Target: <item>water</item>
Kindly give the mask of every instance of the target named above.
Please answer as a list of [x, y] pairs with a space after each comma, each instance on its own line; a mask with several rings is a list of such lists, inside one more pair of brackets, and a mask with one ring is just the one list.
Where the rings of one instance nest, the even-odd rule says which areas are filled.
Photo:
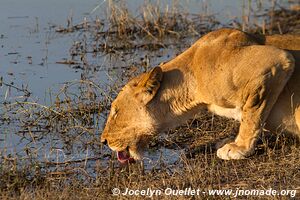
[[[60, 87], [58, 85], [68, 80], [79, 79], [80, 73], [65, 66], [55, 64], [63, 58], [68, 57], [69, 52], [69, 48], [76, 37], [76, 34], [70, 34], [64, 35], [58, 34], [50, 28], [51, 24], [65, 25], [67, 18], [72, 11], [74, 13], [74, 21], [76, 21], [76, 16], [82, 18], [86, 12], [93, 8], [93, 6], [97, 5], [97, 1], [90, 1], [87, 3], [79, 0], [73, 1], [63, 1], [55, 0], [50, 2], [46, 1], [30, 0], [26, 1], [10, 0], [2, 0], [0, 10], [1, 35], [3, 35], [1, 42], [0, 57], [1, 61], [0, 66], [0, 73], [3, 77], [4, 81], [14, 81], [15, 85], [28, 85], [28, 87], [33, 93], [36, 98], [43, 98], [45, 91], [51, 88], [55, 90]], [[0, 94], [4, 95], [3, 87]]]
[[[30, 97], [25, 97], [23, 92], [6, 85], [0, 86], [0, 116], [5, 116], [5, 110], [2, 104], [6, 102], [11, 103], [24, 100], [31, 102], [36, 102], [42, 105], [52, 105], [54, 97], [50, 96], [59, 92], [66, 82], [79, 80], [84, 76], [103, 87], [117, 83], [122, 84], [119, 73], [124, 71], [121, 67], [135, 65], [144, 57], [149, 56], [151, 67], [174, 56], [178, 52], [171, 48], [162, 49], [154, 52], [140, 51], [127, 54], [114, 56], [99, 53], [95, 56], [88, 55], [87, 60], [94, 70], [80, 69], [56, 63], [70, 57], [70, 46], [86, 33], [80, 31], [62, 34], [55, 31], [58, 26], [66, 27], [68, 17], [75, 24], [82, 22], [85, 17], [89, 20], [94, 20], [97, 15], [101, 19], [106, 17], [108, 1], [91, 0], [87, 1], [79, 0], [26, 0], [22, 1], [16, 0], [1, 0], [0, 5], [0, 76], [5, 84], [11, 85], [21, 90], [27, 89], [31, 93]], [[95, 117], [94, 122], [98, 124], [93, 136], [85, 134], [79, 136], [81, 142], [72, 144], [68, 147], [65, 146], [67, 142], [61, 142], [62, 138], [52, 133], [47, 134], [40, 140], [28, 135], [24, 138], [24, 133], [20, 133], [18, 122], [5, 123], [0, 121], [0, 155], [22, 156], [27, 158], [33, 156], [42, 162], [63, 162], [83, 159], [89, 157], [101, 158], [105, 164], [106, 162], [103, 152], [110, 152], [104, 147], [99, 150], [99, 144], [89, 145], [91, 141], [97, 140], [105, 119], [105, 113], [99, 117]], [[249, 10], [248, 1], [224, 0], [201, 1], [197, 0], [189, 0], [179, 3], [187, 12], [211, 14], [224, 25], [229, 24], [233, 20], [247, 14]], [[173, 163], [180, 158], [182, 150], [162, 148], [146, 155], [148, 166], [154, 166], [156, 161], [163, 159], [167, 163]], [[272, 1], [251, 1], [252, 15], [261, 13], [272, 6]], [[145, 2], [135, 0], [127, 2], [128, 7], [135, 13]], [[170, 0], [160, 2], [163, 9], [171, 9], [174, 2]], [[289, 6], [288, 1], [279, 1], [280, 6]], [[112, 67], [116, 67], [116, 71], [108, 71]], [[74, 87], [73, 92], [78, 94], [78, 89]]]

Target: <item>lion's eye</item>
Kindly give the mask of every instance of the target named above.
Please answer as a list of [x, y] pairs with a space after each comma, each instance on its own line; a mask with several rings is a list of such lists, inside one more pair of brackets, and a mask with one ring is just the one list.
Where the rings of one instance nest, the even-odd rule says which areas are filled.
[[118, 113], [119, 109], [115, 108], [113, 109], [112, 110], [112, 117], [115, 119]]

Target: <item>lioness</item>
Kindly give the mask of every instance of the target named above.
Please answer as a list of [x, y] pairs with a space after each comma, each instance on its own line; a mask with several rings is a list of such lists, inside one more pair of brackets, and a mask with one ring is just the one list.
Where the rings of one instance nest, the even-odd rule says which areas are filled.
[[250, 155], [253, 151], [255, 142], [262, 129], [275, 130], [280, 127], [285, 130], [300, 135], [300, 36], [284, 35], [262, 36], [252, 35], [238, 30], [228, 29], [222, 29], [209, 33], [200, 38], [195, 44], [174, 59], [132, 79], [122, 89], [112, 104], [110, 113], [105, 127], [101, 137], [101, 141], [108, 144], [111, 149], [117, 152], [119, 161], [126, 162], [142, 158], [142, 151], [149, 139], [154, 135], [166, 129], [178, 126], [202, 110], [207, 109], [219, 115], [236, 119], [240, 121], [239, 132], [234, 142], [228, 143], [217, 150], [217, 156], [222, 159], [242, 159]]

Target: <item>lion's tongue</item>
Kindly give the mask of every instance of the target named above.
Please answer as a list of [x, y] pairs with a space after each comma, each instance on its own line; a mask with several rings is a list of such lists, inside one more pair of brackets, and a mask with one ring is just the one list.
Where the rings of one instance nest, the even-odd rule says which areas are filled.
[[118, 151], [117, 153], [117, 157], [120, 162], [122, 163], [126, 163], [126, 162], [131, 160], [129, 152], [125, 151]]

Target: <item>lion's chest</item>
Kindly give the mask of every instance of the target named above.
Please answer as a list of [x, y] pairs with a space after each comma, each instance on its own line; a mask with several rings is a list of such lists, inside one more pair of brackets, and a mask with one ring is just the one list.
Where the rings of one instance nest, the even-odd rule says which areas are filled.
[[242, 113], [241, 109], [239, 107], [233, 108], [226, 108], [222, 107], [212, 104], [210, 105], [208, 105], [208, 110], [218, 115], [223, 116], [228, 118], [232, 118], [236, 120], [241, 121]]

